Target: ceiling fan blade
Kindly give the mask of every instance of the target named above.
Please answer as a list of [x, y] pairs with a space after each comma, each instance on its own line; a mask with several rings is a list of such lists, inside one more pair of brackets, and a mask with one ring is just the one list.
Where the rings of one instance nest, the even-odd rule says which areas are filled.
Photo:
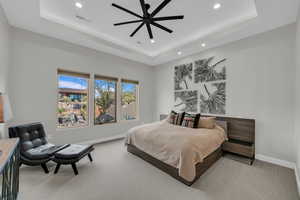
[[112, 6], [124, 11], [128, 13], [130, 13], [130, 14], [142, 19], [143, 17], [138, 14], [135, 13], [129, 10], [118, 5], [113, 3]]
[[144, 22], [140, 24], [136, 29], [130, 36], [131, 37], [133, 37], [142, 27], [145, 23]]
[[151, 24], [169, 33], [172, 33], [173, 31], [167, 28], [166, 27], [152, 21]]
[[143, 22], [143, 20], [133, 20], [135, 21], [130, 21], [118, 23], [114, 24], [114, 26], [124, 25], [134, 23]]
[[147, 29], [149, 34], [150, 39], [153, 39], [153, 34], [151, 28], [150, 23], [145, 24], [147, 25]]
[[153, 21], [160, 21], [171, 20], [175, 20], [184, 19], [184, 16], [182, 15], [178, 16], [171, 16], [161, 17], [153, 18]]
[[144, 0], [140, 0], [140, 2], [143, 12], [144, 16], [145, 16], [149, 15], [147, 13], [146, 4], [145, 6], [145, 1]]
[[151, 14], [151, 17], [153, 17], [165, 7], [171, 0], [167, 0], [163, 1]]

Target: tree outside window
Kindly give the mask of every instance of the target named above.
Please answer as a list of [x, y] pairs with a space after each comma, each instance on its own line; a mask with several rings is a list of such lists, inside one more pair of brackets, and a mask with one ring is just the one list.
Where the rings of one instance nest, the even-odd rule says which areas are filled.
[[117, 81], [118, 80], [106, 78], [108, 79], [101, 79], [95, 78], [94, 84], [95, 86], [95, 98], [94, 103], [95, 111], [94, 109], [95, 117], [94, 122], [96, 125], [116, 122], [116, 86]]
[[122, 80], [121, 87], [122, 91], [121, 96], [121, 119], [124, 120], [134, 120], [138, 118], [138, 83], [139, 82], [135, 81]]

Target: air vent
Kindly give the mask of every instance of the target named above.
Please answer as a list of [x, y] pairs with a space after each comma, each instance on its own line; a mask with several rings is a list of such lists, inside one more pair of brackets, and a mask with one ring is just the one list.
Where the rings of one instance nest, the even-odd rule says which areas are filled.
[[76, 15], [76, 18], [83, 21], [87, 22], [91, 22], [91, 20], [85, 17], [78, 15]]

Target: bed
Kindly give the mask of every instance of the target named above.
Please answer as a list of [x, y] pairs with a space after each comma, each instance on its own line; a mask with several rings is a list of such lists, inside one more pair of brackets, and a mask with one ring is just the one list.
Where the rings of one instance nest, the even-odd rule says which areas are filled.
[[213, 129], [198, 129], [188, 128], [171, 124], [166, 120], [139, 126], [130, 129], [126, 138], [127, 151], [134, 154], [157, 167], [183, 183], [190, 186], [212, 165], [222, 156], [222, 145], [227, 139], [226, 130], [218, 125]]

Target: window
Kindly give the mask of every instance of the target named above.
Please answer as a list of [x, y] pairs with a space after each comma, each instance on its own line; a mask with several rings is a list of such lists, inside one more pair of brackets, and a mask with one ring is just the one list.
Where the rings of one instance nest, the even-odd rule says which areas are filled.
[[109, 123], [114, 123], [117, 121], [116, 118], [117, 103], [116, 101], [117, 85], [118, 79], [116, 78], [107, 77], [99, 76], [95, 76], [94, 87], [95, 90], [94, 95], [94, 124], [97, 125]]
[[122, 79], [121, 86], [122, 93], [121, 94], [121, 119], [124, 120], [133, 120], [138, 119], [138, 87], [139, 83], [138, 81], [134, 81], [126, 80]]
[[73, 72], [58, 70], [58, 117], [57, 115], [58, 128], [65, 128], [80, 127], [87, 126], [89, 123], [88, 101], [89, 91], [89, 74], [84, 74]]

